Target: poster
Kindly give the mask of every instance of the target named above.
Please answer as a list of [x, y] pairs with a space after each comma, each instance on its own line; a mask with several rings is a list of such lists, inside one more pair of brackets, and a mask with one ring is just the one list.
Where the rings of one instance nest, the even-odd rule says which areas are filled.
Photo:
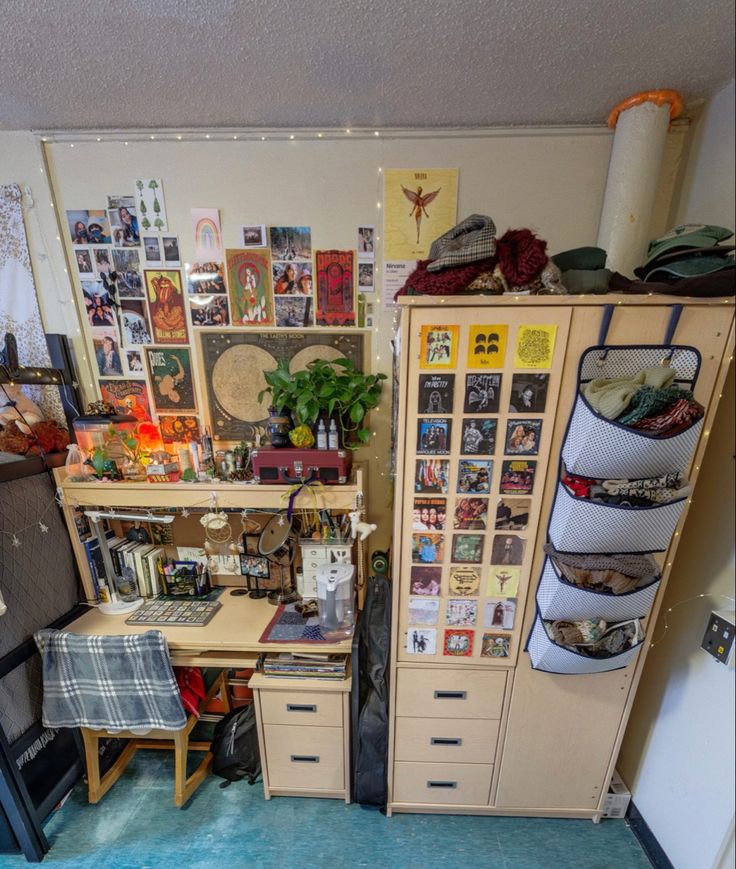
[[467, 367], [473, 369], [485, 368], [494, 369], [504, 368], [504, 364], [508, 334], [508, 325], [502, 324], [495, 324], [491, 325], [470, 325], [467, 358]]
[[490, 490], [493, 462], [489, 460], [467, 459], [461, 459], [458, 463], [458, 469], [457, 492], [462, 494], [469, 493], [487, 494]]
[[165, 415], [161, 414], [159, 417], [159, 426], [164, 444], [177, 443], [187, 443], [193, 441], [199, 443], [201, 435], [199, 419], [195, 416], [181, 415]]
[[409, 599], [408, 616], [408, 620], [410, 624], [417, 625], [434, 625], [438, 624], [439, 603], [438, 599], [430, 597], [417, 597]]
[[444, 417], [440, 418], [431, 417], [418, 419], [416, 454], [427, 454], [431, 455], [444, 454], [449, 454], [450, 450], [452, 419]]
[[384, 259], [383, 266], [383, 277], [381, 297], [384, 310], [392, 310], [396, 307], [395, 300], [396, 295], [405, 285], [408, 278], [416, 270], [416, 261], [412, 260], [388, 261]]
[[154, 344], [188, 344], [188, 336], [184, 301], [180, 270], [145, 270], [144, 273]]
[[487, 524], [488, 506], [488, 499], [484, 498], [459, 498], [456, 503], [455, 507], [453, 527], [457, 530], [485, 530]]
[[420, 352], [420, 369], [455, 368], [456, 364], [459, 335], [459, 325], [426, 325], [421, 327], [420, 339], [421, 343]]
[[538, 368], [543, 369], [552, 367], [557, 325], [520, 325], [518, 329], [514, 362], [514, 367], [523, 369]]
[[102, 400], [112, 405], [116, 413], [135, 416], [138, 421], [151, 421], [150, 402], [147, 386], [145, 380], [104, 380], [100, 379], [99, 384]]
[[135, 247], [141, 244], [138, 217], [134, 197], [126, 195], [107, 196], [107, 212], [109, 220], [112, 243], [117, 247]]
[[415, 497], [413, 502], [412, 529], [415, 531], [443, 531], [445, 526], [446, 518], [446, 499], [434, 497]]
[[549, 374], [513, 374], [512, 387], [509, 408], [509, 413], [544, 413], [545, 409], [549, 378]]
[[529, 495], [533, 491], [536, 468], [536, 461], [529, 461], [516, 460], [503, 462], [499, 490], [501, 494]]
[[523, 560], [525, 545], [525, 540], [517, 535], [511, 534], [496, 534], [493, 539], [491, 557], [491, 563], [495, 565], [521, 565]]
[[410, 593], [416, 595], [439, 596], [441, 592], [441, 568], [437, 567], [412, 566], [410, 578]]
[[468, 566], [461, 567], [451, 567], [449, 577], [449, 590], [451, 594], [459, 596], [474, 596], [479, 594], [481, 577], [479, 568]]
[[431, 494], [447, 494], [449, 483], [449, 460], [426, 458], [416, 461], [415, 486], [415, 492]]
[[405, 648], [407, 653], [413, 654], [436, 655], [436, 629], [424, 629], [412, 628], [407, 633], [406, 644]]
[[115, 273], [115, 285], [119, 298], [144, 298], [145, 295], [141, 273], [139, 249], [112, 249], [112, 268]]
[[480, 564], [482, 560], [484, 536], [477, 534], [455, 534], [453, 537], [452, 552], [452, 561], [460, 563]]
[[135, 184], [136, 191], [135, 198], [141, 229], [145, 231], [168, 232], [167, 218], [164, 200], [162, 179], [136, 179]]
[[229, 308], [227, 295], [194, 295], [189, 297], [190, 315], [192, 326], [196, 327], [217, 326], [229, 326]]
[[510, 455], [537, 455], [539, 451], [539, 444], [541, 436], [542, 420], [515, 419], [507, 422], [507, 428], [505, 448], [504, 453]]
[[426, 259], [432, 242], [457, 224], [458, 169], [385, 169], [383, 173], [384, 183], [383, 209], [384, 215], [384, 255], [387, 260], [413, 260]]
[[210, 262], [214, 261], [221, 262], [223, 258], [223, 250], [221, 229], [218, 209], [206, 208], [191, 209], [192, 226], [194, 235], [195, 251], [194, 260], [202, 262]]
[[120, 306], [120, 315], [122, 338], [123, 344], [128, 347], [153, 343], [151, 335], [151, 329], [145, 304], [142, 299], [121, 299]]
[[412, 534], [412, 561], [416, 563], [429, 564], [442, 563], [444, 552], [444, 539], [442, 534], [427, 532]]
[[478, 413], [489, 414], [498, 413], [502, 378], [502, 374], [467, 374], [465, 380], [465, 392], [463, 409], [465, 413]]
[[448, 656], [461, 657], [467, 657], [472, 656], [474, 634], [474, 630], [452, 629], [446, 629], [444, 635], [444, 647], [443, 654]]
[[418, 405], [417, 412], [421, 414], [435, 414], [452, 413], [453, 407], [455, 374], [431, 374], [429, 375], [419, 375]]
[[506, 498], [499, 499], [496, 513], [495, 526], [496, 530], [524, 530], [528, 527], [531, 499], [525, 498]]
[[447, 625], [458, 627], [462, 627], [475, 626], [477, 620], [478, 606], [478, 601], [473, 599], [448, 599], [445, 614], [445, 621]]
[[517, 566], [497, 565], [491, 565], [486, 592], [488, 596], [500, 596], [515, 597], [518, 591], [520, 580], [521, 568]]
[[91, 329], [96, 364], [100, 377], [123, 376], [120, 342], [117, 330], [114, 326], [96, 326]]
[[466, 418], [463, 421], [461, 441], [461, 453], [467, 455], [492, 455], [495, 451], [497, 420], [489, 418]]
[[317, 299], [316, 322], [317, 326], [355, 326], [354, 251], [327, 250], [315, 252], [315, 260], [317, 276]]
[[487, 599], [485, 603], [483, 625], [486, 628], [493, 628], [505, 630], [513, 630], [517, 603], [516, 598], [496, 598]]
[[263, 250], [242, 250], [228, 249], [226, 253], [227, 277], [232, 313], [232, 324], [238, 326], [249, 325], [266, 326], [274, 324], [274, 313], [270, 274], [271, 266], [267, 251]]
[[485, 657], [504, 658], [510, 656], [511, 636], [503, 634], [483, 633], [480, 656]]
[[188, 348], [154, 348], [146, 349], [146, 356], [153, 397], [154, 406], [157, 412], [174, 410], [184, 413], [196, 413], [196, 404], [191, 366], [190, 352]]

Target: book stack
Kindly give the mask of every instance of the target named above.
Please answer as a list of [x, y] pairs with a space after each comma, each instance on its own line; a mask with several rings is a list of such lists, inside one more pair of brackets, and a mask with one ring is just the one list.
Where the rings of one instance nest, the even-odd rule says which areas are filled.
[[[116, 537], [112, 531], [108, 531], [106, 535], [114, 570], [118, 576], [123, 576], [124, 568], [129, 568], [136, 578], [140, 595], [146, 598], [156, 597], [162, 592], [161, 581], [161, 571], [167, 556], [163, 547], [129, 540]], [[86, 551], [95, 590], [98, 596], [100, 585], [110, 585], [112, 578], [107, 577], [99, 542], [92, 534], [88, 539], [82, 541]]]
[[342, 680], [346, 678], [347, 655], [334, 654], [302, 653], [269, 653], [264, 656], [262, 663], [262, 671], [264, 675], [269, 676], [287, 678], [300, 678]]

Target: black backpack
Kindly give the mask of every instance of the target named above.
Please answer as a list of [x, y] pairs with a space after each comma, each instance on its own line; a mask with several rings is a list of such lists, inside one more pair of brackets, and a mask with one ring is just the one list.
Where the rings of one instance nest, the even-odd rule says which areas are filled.
[[215, 726], [211, 750], [213, 756], [212, 773], [227, 780], [220, 785], [221, 789], [227, 787], [233, 782], [246, 778], [251, 786], [257, 781], [261, 773], [261, 766], [254, 706], [251, 704], [228, 713]]

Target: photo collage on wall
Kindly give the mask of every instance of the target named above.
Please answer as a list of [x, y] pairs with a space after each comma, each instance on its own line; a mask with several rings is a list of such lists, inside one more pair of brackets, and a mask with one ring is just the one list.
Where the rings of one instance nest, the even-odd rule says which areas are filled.
[[537, 468], [545, 434], [545, 416], [557, 326], [532, 324], [517, 326], [489, 323], [462, 328], [452, 323], [421, 326], [417, 391], [411, 557], [405, 651], [408, 655], [466, 658], [510, 659], [516, 652], [518, 594], [530, 568], [529, 540], [533, 538], [530, 516], [537, 491]]

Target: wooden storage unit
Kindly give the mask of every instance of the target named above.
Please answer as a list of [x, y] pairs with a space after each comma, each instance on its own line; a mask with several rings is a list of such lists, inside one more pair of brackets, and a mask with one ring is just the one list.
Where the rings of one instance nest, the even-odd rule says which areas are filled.
[[349, 702], [352, 678], [339, 681], [269, 677], [256, 672], [249, 681], [249, 687], [253, 689], [263, 772], [265, 799], [280, 795], [340, 798], [350, 802], [350, 717]]
[[[533, 670], [524, 648], [536, 617], [535, 593], [545, 565], [543, 546], [558, 484], [560, 456], [570, 415], [578, 393], [578, 363], [585, 349], [597, 345], [607, 305], [613, 308], [606, 345], [661, 345], [676, 306], [682, 306], [672, 343], [696, 348], [702, 357], [694, 395], [707, 411], [697, 433], [692, 433], [688, 477], [694, 485], [733, 351], [733, 299], [686, 299], [658, 296], [403, 298], [399, 369], [396, 493], [389, 758], [389, 811], [559, 816], [599, 819], [650, 640], [645, 640], [624, 669], [585, 675], [563, 675]], [[521, 326], [556, 326], [551, 359], [536, 369], [514, 363], [517, 338]], [[662, 569], [662, 581], [643, 597], [653, 604], [643, 627], [654, 625], [690, 501], [684, 502], [664, 552], [655, 556]], [[511, 406], [513, 375], [547, 374], [546, 402], [525, 412]], [[536, 461], [532, 493], [502, 495], [498, 489], [504, 461]], [[472, 418], [495, 421], [495, 446], [484, 455], [463, 453], [463, 421]], [[458, 491], [459, 461], [466, 459], [492, 461], [488, 492]], [[467, 404], [467, 375], [500, 374], [496, 397], [484, 409], [473, 411]], [[516, 455], [507, 451], [508, 425], [521, 420], [537, 421], [537, 454]], [[526, 528], [495, 531], [497, 501], [529, 499]], [[469, 529], [453, 528], [456, 508], [463, 497], [488, 499], [486, 525]], [[421, 492], [427, 478], [434, 482], [443, 475], [419, 475], [418, 464], [428, 456], [434, 463], [447, 462], [449, 481], [447, 492]], [[425, 528], [415, 498], [445, 500], [444, 529]], [[475, 535], [473, 557], [482, 546], [480, 564], [461, 563], [452, 539], [457, 533]], [[455, 334], [455, 347], [429, 367], [428, 335], [434, 332], [442, 340]], [[493, 353], [493, 367], [477, 363], [475, 337], [487, 348], [491, 334], [498, 350], [505, 332], [507, 326], [505, 354]], [[514, 568], [504, 590], [493, 577], [491, 554], [505, 553]], [[435, 423], [450, 436], [427, 453], [421, 433]], [[499, 648], [483, 640], [483, 633], [503, 637], [509, 646], [506, 656], [488, 654]], [[523, 538], [523, 549], [516, 543], [492, 546], [497, 533]], [[423, 375], [455, 375], [449, 394], [447, 385]], [[421, 403], [428, 382], [438, 388], [431, 402]], [[513, 621], [504, 602], [513, 594], [516, 606]], [[424, 545], [413, 534], [441, 534]], [[459, 634], [453, 645], [445, 646], [446, 630]], [[453, 566], [472, 571], [450, 576]], [[471, 601], [469, 608], [450, 602]]]

